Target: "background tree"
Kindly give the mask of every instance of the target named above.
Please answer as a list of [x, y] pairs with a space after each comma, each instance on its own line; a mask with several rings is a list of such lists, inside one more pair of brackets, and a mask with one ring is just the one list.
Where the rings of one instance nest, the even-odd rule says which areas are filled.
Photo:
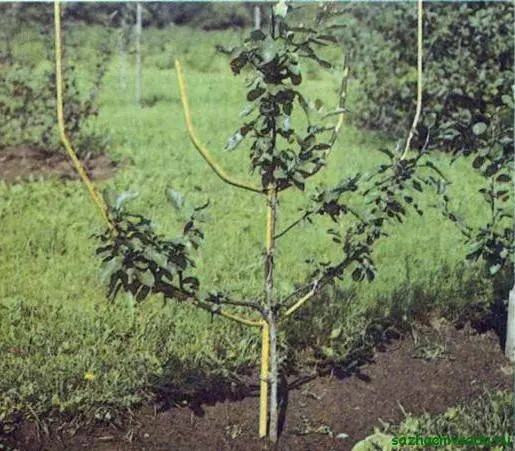
[[[40, 4], [38, 9], [37, 22], [38, 38], [42, 51], [33, 62], [11, 50], [7, 51], [9, 63], [0, 71], [0, 115], [3, 119], [0, 123], [0, 148], [12, 146], [32, 146], [58, 152], [61, 148], [55, 120], [55, 70], [44, 67], [54, 60], [51, 25], [52, 21], [52, 12], [51, 5]], [[92, 150], [99, 151], [104, 150], [108, 143], [107, 136], [103, 131], [89, 130], [86, 125], [89, 119], [98, 115], [98, 94], [112, 53], [110, 24], [108, 17], [100, 34], [101, 38], [95, 44], [95, 57], [92, 61], [95, 66], [95, 74], [79, 88], [78, 69], [74, 64], [65, 62], [63, 68], [64, 82], [64, 94], [66, 102], [65, 115], [69, 133], [77, 147], [78, 153], [84, 156]], [[25, 32], [36, 11], [24, 4], [0, 4], [0, 12], [6, 12], [1, 17], [10, 20], [5, 28], [7, 44], [18, 35]], [[67, 51], [75, 57], [81, 50], [80, 45], [70, 37]]]
[[[448, 194], [442, 198], [443, 214], [458, 225], [470, 247], [466, 259], [472, 262], [481, 258], [486, 263], [487, 275], [494, 276], [495, 284], [505, 288], [495, 291], [503, 300], [508, 298], [509, 287], [513, 286], [513, 164], [513, 133], [514, 39], [513, 34], [514, 4], [507, 2], [471, 2], [458, 4], [425, 4], [424, 41], [424, 98], [422, 116], [414, 146], [426, 145], [429, 151], [451, 153], [455, 158], [472, 156], [472, 168], [484, 177], [486, 186], [479, 189], [489, 206], [489, 217], [481, 226], [471, 226], [463, 215], [450, 211]], [[408, 44], [414, 39], [413, 25], [416, 19], [414, 9], [407, 4], [381, 5], [371, 8], [360, 5], [333, 6], [330, 13], [343, 16], [341, 23], [347, 23], [341, 35], [343, 41], [352, 49], [356, 78], [361, 96], [354, 109], [351, 119], [362, 126], [375, 129], [394, 137], [409, 128], [409, 111], [414, 107], [416, 75], [413, 68], [416, 57], [413, 46]], [[505, 354], [512, 362], [515, 358], [515, 320], [514, 289], [511, 288]], [[393, 74], [387, 62], [393, 59], [397, 62]]]

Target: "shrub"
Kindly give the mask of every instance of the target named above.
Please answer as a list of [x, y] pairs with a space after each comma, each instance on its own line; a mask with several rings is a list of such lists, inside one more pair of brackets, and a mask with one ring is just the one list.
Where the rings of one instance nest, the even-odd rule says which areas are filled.
[[[55, 115], [56, 104], [55, 95], [56, 86], [55, 77], [55, 69], [51, 69], [54, 58], [53, 52], [47, 51], [47, 58], [37, 63], [19, 63], [13, 55], [12, 62], [1, 69], [0, 76], [0, 116], [5, 119], [0, 122], [0, 148], [10, 146], [31, 145], [57, 151], [61, 148]], [[64, 115], [67, 126], [67, 132], [75, 144], [79, 155], [86, 152], [104, 150], [108, 142], [104, 132], [98, 132], [89, 127], [90, 119], [98, 115], [98, 107], [97, 98], [111, 54], [109, 43], [109, 31], [106, 31], [95, 52], [97, 56], [95, 77], [79, 87], [81, 80], [74, 63], [63, 64], [64, 94]], [[51, 32], [42, 26], [39, 33], [47, 49], [52, 49]], [[90, 89], [85, 94], [86, 87]]]
[[[506, 105], [505, 96], [512, 96], [513, 74], [513, 4], [497, 2], [471, 3], [458, 4], [431, 3], [424, 6], [424, 75], [423, 122], [419, 128], [419, 147], [424, 141], [429, 131], [432, 146], [442, 150], [467, 150], [477, 142], [471, 128], [478, 122], [490, 123], [496, 118], [499, 109]], [[378, 130], [394, 137], [405, 134], [411, 125], [416, 102], [416, 31], [417, 9], [413, 4], [383, 5], [346, 7], [341, 23], [347, 26], [342, 34], [343, 42], [353, 50], [353, 74], [358, 82], [360, 97], [354, 106], [351, 117], [358, 125]]]

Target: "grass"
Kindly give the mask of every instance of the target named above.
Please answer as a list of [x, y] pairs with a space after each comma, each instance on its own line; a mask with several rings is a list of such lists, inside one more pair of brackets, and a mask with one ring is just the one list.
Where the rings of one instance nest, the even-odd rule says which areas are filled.
[[[145, 398], [157, 380], [180, 384], [188, 370], [225, 374], [256, 363], [260, 355], [257, 332], [175, 303], [162, 307], [159, 298], [137, 308], [123, 295], [115, 306], [109, 306], [98, 278], [99, 262], [90, 235], [104, 226], [83, 185], [50, 181], [9, 186], [0, 182], [1, 255], [0, 305], [2, 310], [0, 345], [5, 358], [0, 363], [1, 380], [0, 421], [6, 424], [13, 411], [40, 415], [50, 409], [105, 418], [107, 405], [117, 409]], [[109, 130], [113, 156], [129, 156], [136, 162], [108, 182], [99, 183], [100, 188], [139, 192], [130, 209], [155, 220], [161, 233], [170, 236], [181, 232], [170, 205], [165, 202], [164, 189], [170, 185], [198, 203], [211, 199], [210, 222], [205, 225], [206, 242], [197, 254], [198, 274], [202, 286], [230, 293], [235, 297], [261, 295], [263, 285], [261, 257], [264, 248], [265, 200], [252, 193], [236, 190], [220, 181], [190, 144], [186, 133], [172, 58], [178, 56], [183, 60], [193, 118], [200, 138], [230, 173], [247, 179], [249, 164], [243, 146], [232, 153], [223, 153], [223, 146], [236, 127], [244, 99], [243, 79], [231, 76], [226, 56], [214, 54], [215, 42], [231, 46], [241, 37], [235, 32], [205, 33], [176, 28], [166, 31], [146, 30], [144, 47], [143, 96], [151, 107], [139, 108], [133, 104], [133, 54], [129, 54], [125, 88], [120, 76], [124, 68], [116, 55], [100, 96], [101, 114], [90, 127]], [[343, 357], [364, 325], [359, 313], [375, 309], [386, 316], [395, 308], [409, 314], [422, 306], [457, 313], [464, 304], [488, 300], [492, 289], [477, 267], [464, 268], [460, 233], [426, 202], [423, 218], [411, 213], [405, 224], [390, 228], [391, 236], [378, 244], [376, 255], [378, 277], [374, 283], [359, 285], [346, 281], [339, 286], [340, 292], [350, 294], [344, 299], [332, 297], [328, 309], [308, 307], [308, 326], [328, 342], [331, 329], [343, 326], [340, 353]], [[276, 294], [284, 295], [309, 275], [308, 256], [324, 261], [339, 255], [325, 231], [332, 224], [320, 217], [315, 226], [299, 228], [278, 241]], [[345, 124], [327, 169], [312, 180], [307, 192], [320, 183], [330, 185], [355, 172], [371, 170], [382, 159], [376, 148], [393, 145], [377, 136]], [[473, 222], [480, 223], [486, 210], [477, 194], [478, 179], [469, 170], [467, 161], [451, 167], [444, 156], [435, 156], [436, 163], [454, 182], [450, 190], [459, 211]], [[306, 92], [331, 104], [336, 98], [338, 79], [310, 68], [306, 82]], [[298, 217], [297, 209], [307, 202], [300, 192], [290, 192], [280, 200], [279, 230]], [[75, 57], [85, 79], [89, 76], [88, 46], [79, 47]], [[26, 41], [16, 49], [20, 58], [34, 61], [38, 45], [29, 45]], [[76, 26], [72, 31], [79, 40], [96, 32]], [[298, 333], [302, 325], [294, 323], [289, 331]], [[359, 101], [359, 93], [351, 92], [354, 103]], [[84, 377], [89, 371], [95, 376], [91, 381]]]
[[[511, 449], [510, 443], [513, 439], [509, 433], [512, 429], [513, 407], [512, 393], [508, 391], [492, 390], [485, 389], [479, 397], [449, 408], [444, 413], [432, 415], [426, 413], [417, 417], [408, 412], [404, 412], [405, 418], [401, 423], [396, 425], [383, 423], [383, 428], [376, 428], [375, 433], [355, 446], [354, 451], [363, 451], [371, 449], [395, 450], [423, 449], [439, 448], [444, 450], [465, 449], [488, 449], [499, 451], [506, 449]], [[467, 441], [476, 438], [496, 440], [497, 442], [481, 446]], [[458, 442], [450, 444], [449, 439], [461, 440], [461, 446]], [[433, 440], [429, 445], [425, 440]]]

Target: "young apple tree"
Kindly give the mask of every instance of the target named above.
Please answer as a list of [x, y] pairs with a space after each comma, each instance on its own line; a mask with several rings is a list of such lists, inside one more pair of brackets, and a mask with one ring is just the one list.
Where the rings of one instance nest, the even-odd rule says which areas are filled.
[[[423, 214], [416, 201], [416, 193], [429, 186], [442, 192], [447, 182], [435, 165], [428, 160], [425, 149], [408, 154], [395, 150], [379, 149], [388, 159], [367, 175], [357, 173], [328, 188], [319, 187], [301, 212], [299, 219], [278, 231], [279, 198], [287, 190], [295, 188], [303, 193], [307, 181], [325, 167], [342, 125], [349, 68], [343, 67], [340, 91], [334, 110], [324, 111], [320, 100], [310, 101], [300, 89], [303, 83], [302, 60], [311, 59], [324, 69], [335, 70], [339, 66], [319, 56], [322, 49], [339, 43], [331, 33], [334, 27], [316, 21], [313, 26], [291, 25], [286, 20], [287, 5], [280, 3], [274, 7], [268, 31], [254, 30], [229, 64], [235, 76], [245, 70], [252, 75], [247, 85], [246, 104], [241, 123], [226, 145], [227, 150], [236, 151], [247, 144], [252, 172], [257, 173], [258, 183], [239, 182], [225, 173], [200, 143], [193, 130], [181, 65], [176, 63], [187, 126], [194, 145], [219, 177], [233, 186], [264, 197], [267, 209], [263, 296], [255, 295], [258, 300], [236, 299], [227, 293], [201, 289], [201, 283], [195, 275], [193, 254], [205, 236], [198, 225], [202, 220], [202, 211], [207, 205], [196, 207], [189, 204], [181, 194], [172, 189], [167, 190], [168, 197], [185, 222], [181, 237], [166, 239], [156, 234], [150, 220], [125, 210], [124, 203], [128, 196], [109, 201], [114, 233], [108, 231], [99, 236], [102, 243], [97, 252], [103, 260], [103, 273], [109, 282], [109, 295], [113, 300], [120, 289], [132, 293], [137, 301], [143, 301], [154, 293], [162, 294], [165, 298], [190, 303], [213, 314], [221, 315], [247, 325], [261, 327], [263, 334], [260, 435], [267, 435], [267, 413], [268, 389], [270, 402], [268, 436], [273, 443], [278, 439], [278, 381], [281, 373], [278, 345], [278, 332], [284, 320], [327, 285], [350, 275], [354, 281], [374, 280], [373, 247], [381, 237], [387, 236], [383, 229], [387, 222], [402, 222], [409, 209], [413, 208], [419, 215]], [[275, 275], [275, 252], [280, 238], [304, 221], [313, 223], [316, 218], [327, 215], [336, 224], [326, 232], [341, 252], [341, 257], [333, 262], [318, 262], [311, 257], [309, 282], [294, 292], [280, 299], [274, 291]], [[237, 316], [231, 310], [234, 306], [249, 312], [245, 318]], [[342, 225], [345, 216], [353, 221], [347, 228]], [[300, 129], [302, 121], [307, 124], [305, 129]], [[300, 122], [298, 114], [306, 118]]]

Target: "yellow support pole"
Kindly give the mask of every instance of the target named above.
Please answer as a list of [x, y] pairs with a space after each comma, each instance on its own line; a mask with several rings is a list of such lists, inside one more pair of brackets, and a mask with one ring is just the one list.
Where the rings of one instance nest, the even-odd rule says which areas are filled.
[[238, 316], [228, 312], [220, 311], [219, 314], [224, 317], [230, 319], [231, 319], [242, 324], [252, 327], [262, 327], [263, 323], [263, 321], [255, 321], [244, 318]]
[[315, 288], [313, 288], [313, 289], [298, 301], [285, 312], [284, 317], [285, 318], [291, 315], [292, 314], [306, 302], [315, 294]]
[[262, 332], [262, 348], [261, 361], [260, 384], [260, 406], [259, 429], [259, 437], [262, 438], [266, 437], [267, 433], [268, 399], [268, 389], [269, 355], [269, 324], [263, 321]]
[[[418, 0], [418, 13], [417, 36], [417, 72], [418, 76], [417, 85], [417, 103], [415, 116], [406, 144], [401, 160], [404, 159], [409, 149], [410, 143], [412, 139], [418, 122], [420, 118], [422, 103], [422, 97], [423, 83], [422, 79], [423, 71], [423, 0]], [[292, 314], [314, 295], [315, 290], [312, 290], [303, 297], [285, 312], [284, 317], [286, 318]], [[341, 113], [336, 128], [336, 133], [340, 130], [344, 117]], [[346, 67], [344, 77], [345, 79], [348, 75], [348, 70]], [[340, 95], [344, 94], [344, 90], [342, 90]]]
[[65, 131], [63, 108], [62, 68], [61, 33], [60, 10], [59, 0], [55, 0], [54, 5], [55, 44], [56, 89], [57, 103], [57, 115], [60, 138], [67, 152], [74, 164], [75, 168], [82, 180], [86, 185], [90, 195], [100, 210], [110, 230], [114, 228], [109, 218], [107, 206], [89, 178], [82, 164], [76, 155], [68, 138]]
[[208, 149], [203, 147], [196, 135], [192, 123], [190, 110], [186, 93], [186, 87], [182, 71], [181, 63], [177, 60], [175, 60], [175, 66], [177, 73], [180, 92], [187, 127], [190, 138], [195, 147], [215, 173], [225, 182], [233, 186], [259, 193], [263, 193], [263, 189], [250, 183], [238, 181], [227, 174], [225, 172], [212, 157]]

